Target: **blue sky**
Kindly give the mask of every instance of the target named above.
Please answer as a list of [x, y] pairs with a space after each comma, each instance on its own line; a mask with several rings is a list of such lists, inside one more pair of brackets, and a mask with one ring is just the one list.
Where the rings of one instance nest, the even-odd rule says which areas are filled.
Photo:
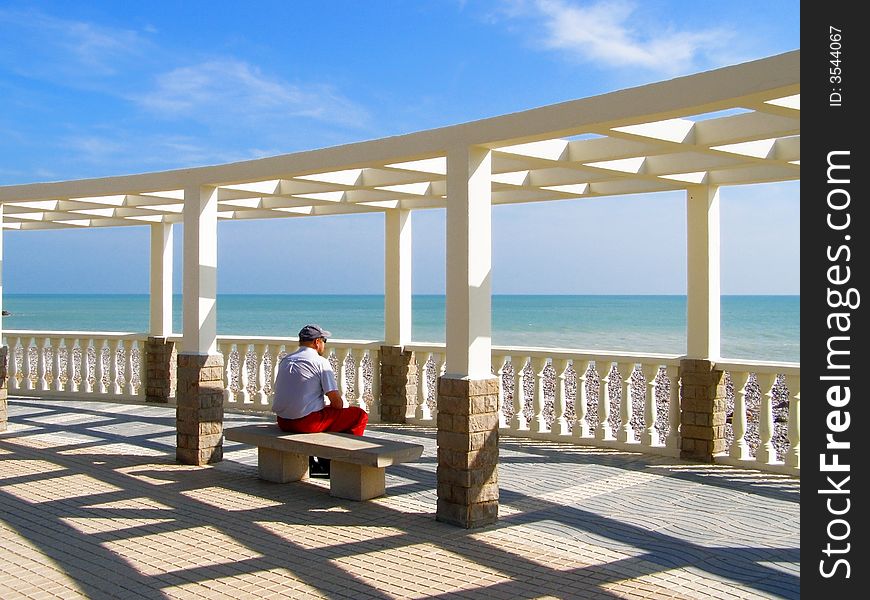
[[[212, 164], [310, 149], [444, 126], [606, 92], [799, 49], [799, 1], [730, 2], [533, 0], [495, 1], [248, 2], [155, 0], [148, 2], [0, 2], [0, 185], [106, 176]], [[494, 293], [685, 293], [684, 194], [660, 194], [494, 208], [493, 287]], [[383, 218], [377, 214], [341, 217], [226, 223], [220, 225], [218, 287], [221, 292], [278, 292], [381, 293], [383, 284]], [[4, 292], [148, 292], [147, 227], [98, 230], [4, 232]], [[799, 183], [722, 189], [723, 293], [799, 293]], [[414, 212], [414, 293], [444, 292], [444, 211]], [[308, 238], [321, 245], [318, 265], [289, 264], [293, 245]], [[176, 225], [176, 253], [181, 253], [181, 228]], [[180, 288], [180, 260], [176, 268], [177, 292]], [[299, 283], [317, 280], [317, 290]]]

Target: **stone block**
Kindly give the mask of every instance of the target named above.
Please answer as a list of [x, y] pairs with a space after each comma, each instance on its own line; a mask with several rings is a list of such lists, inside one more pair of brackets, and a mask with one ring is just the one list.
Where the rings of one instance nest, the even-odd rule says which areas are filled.
[[469, 529], [481, 527], [495, 523], [498, 515], [498, 501], [480, 503], [470, 506], [456, 504], [439, 499], [437, 503], [436, 520]]
[[488, 446], [496, 446], [498, 443], [498, 431], [491, 431], [476, 433], [459, 433], [439, 430], [437, 433], [437, 442], [439, 447], [451, 450], [468, 451], [479, 450]]
[[199, 466], [216, 462], [222, 461], [222, 446], [201, 449], [176, 447], [176, 460], [184, 464], [197, 465]]
[[695, 425], [684, 425], [681, 429], [681, 435], [685, 438], [689, 438], [699, 440], [710, 440], [714, 439], [714, 433], [712, 428]]

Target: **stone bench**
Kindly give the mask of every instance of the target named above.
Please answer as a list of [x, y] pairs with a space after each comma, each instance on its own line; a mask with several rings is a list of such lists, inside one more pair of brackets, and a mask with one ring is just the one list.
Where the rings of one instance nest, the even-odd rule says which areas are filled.
[[423, 450], [423, 445], [337, 433], [316, 433], [296, 434], [282, 432], [276, 424], [265, 423], [224, 428], [225, 439], [258, 447], [258, 472], [261, 479], [281, 483], [308, 479], [309, 455], [330, 459], [330, 494], [336, 497], [360, 501], [382, 496], [385, 492], [385, 467], [419, 459]]

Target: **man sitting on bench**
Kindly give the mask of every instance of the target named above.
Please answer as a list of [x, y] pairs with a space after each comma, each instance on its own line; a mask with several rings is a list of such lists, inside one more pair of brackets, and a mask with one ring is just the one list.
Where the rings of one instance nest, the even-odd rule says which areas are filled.
[[[277, 423], [282, 431], [296, 433], [339, 432], [362, 436], [368, 421], [368, 414], [360, 407], [346, 407], [337, 385], [335, 375], [330, 363], [323, 355], [327, 340], [332, 334], [314, 323], [302, 328], [299, 333], [299, 350], [282, 358], [278, 366], [274, 391], [273, 410], [277, 417]], [[309, 472], [311, 476], [329, 476], [329, 460], [309, 457]]]

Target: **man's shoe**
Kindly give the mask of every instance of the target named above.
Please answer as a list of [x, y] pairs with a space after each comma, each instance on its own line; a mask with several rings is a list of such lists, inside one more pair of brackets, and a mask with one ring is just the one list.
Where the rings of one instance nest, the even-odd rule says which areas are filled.
[[309, 476], [314, 477], [328, 478], [330, 474], [330, 460], [312, 456], [309, 459]]

